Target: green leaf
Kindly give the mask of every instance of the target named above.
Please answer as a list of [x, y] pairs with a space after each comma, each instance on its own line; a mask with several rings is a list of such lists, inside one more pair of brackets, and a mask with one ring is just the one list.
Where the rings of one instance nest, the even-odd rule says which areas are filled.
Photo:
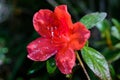
[[115, 78], [116, 74], [114, 69], [112, 65], [110, 64], [109, 66], [112, 79], [115, 80]]
[[112, 21], [115, 26], [118, 30], [120, 33], [120, 24], [118, 20], [117, 22], [117, 20], [113, 18]]
[[49, 58], [51, 59], [47, 60], [46, 65], [47, 63], [46, 68], [47, 66], [47, 71], [49, 74], [53, 74], [55, 72], [56, 68], [55, 60], [53, 58]]
[[110, 63], [114, 62], [119, 59], [120, 59], [120, 51], [118, 52], [115, 53], [115, 52], [109, 56], [108, 57], [108, 62]]
[[120, 49], [120, 43], [117, 43], [114, 47], [118, 49]]
[[0, 65], [4, 62], [5, 58], [5, 55], [4, 54], [0, 54]]
[[96, 26], [101, 32], [102, 33], [106, 31], [108, 29], [110, 29], [111, 25], [110, 27], [110, 22], [106, 19], [104, 19], [104, 20], [96, 24]]
[[86, 15], [81, 18], [80, 22], [81, 22], [89, 29], [93, 27], [98, 23], [104, 20], [107, 14], [104, 12], [100, 12], [102, 13], [95, 12], [97, 13], [91, 13]]
[[92, 48], [88, 47], [84, 47], [81, 52], [82, 54], [82, 56], [84, 60], [88, 66], [94, 73], [96, 75], [101, 79], [104, 80], [111, 80], [109, 69], [108, 64], [103, 55], [102, 56], [99, 52]]
[[120, 74], [117, 75], [118, 79], [120, 79]]
[[120, 40], [120, 33], [116, 27], [114, 25], [111, 29], [111, 32], [112, 36], [113, 36], [119, 40]]
[[104, 19], [104, 20], [96, 24], [96, 27], [100, 30], [102, 38], [104, 38], [110, 36], [109, 31], [110, 33], [110, 26], [111, 28], [110, 23], [108, 20]]

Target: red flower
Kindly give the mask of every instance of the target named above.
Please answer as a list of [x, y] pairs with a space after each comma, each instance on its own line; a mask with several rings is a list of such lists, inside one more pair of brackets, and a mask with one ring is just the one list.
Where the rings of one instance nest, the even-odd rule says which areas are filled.
[[46, 9], [42, 9], [40, 10], [36, 13], [35, 14], [33, 18], [33, 24], [35, 29], [41, 36], [42, 37], [38, 38], [30, 43], [27, 47], [28, 53], [29, 53], [27, 57], [31, 59], [31, 60], [38, 61], [44, 61], [51, 57], [51, 56], [55, 55], [56, 64], [61, 72], [64, 74], [68, 74], [72, 72], [72, 68], [73, 68], [75, 64], [76, 56], [74, 52], [74, 50], [79, 50], [83, 47], [90, 36], [90, 33], [82, 23], [78, 22], [77, 22], [73, 24], [71, 18], [71, 17], [67, 10], [67, 6], [65, 5], [60, 5], [55, 8], [54, 12], [53, 12], [50, 10]]

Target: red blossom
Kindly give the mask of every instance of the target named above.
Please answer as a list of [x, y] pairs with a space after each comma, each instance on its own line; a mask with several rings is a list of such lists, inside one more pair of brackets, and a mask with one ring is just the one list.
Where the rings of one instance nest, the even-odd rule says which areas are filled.
[[74, 51], [77, 50], [79, 50], [84, 47], [84, 46], [86, 42], [90, 36], [90, 31], [86, 29], [86, 27], [81, 23], [80, 22], [72, 23], [71, 17], [67, 10], [67, 6], [65, 5], [60, 5], [55, 8], [54, 12], [53, 12], [50, 10], [46, 9], [42, 9], [35, 13], [34, 17], [33, 18], [33, 24], [35, 29], [41, 36], [42, 37], [38, 38], [30, 43], [27, 47], [27, 50], [29, 54], [26, 56], [30, 59], [36, 61], [44, 61], [51, 57], [51, 56], [55, 55], [56, 64], [61, 72], [64, 74], [70, 74], [72, 72], [72, 68], [73, 68], [75, 64], [76, 56]]

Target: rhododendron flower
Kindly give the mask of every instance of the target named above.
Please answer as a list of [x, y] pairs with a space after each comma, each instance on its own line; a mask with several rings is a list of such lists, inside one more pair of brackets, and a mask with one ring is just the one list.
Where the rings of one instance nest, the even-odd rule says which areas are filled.
[[36, 61], [44, 61], [51, 57], [51, 56], [55, 55], [55, 58], [56, 64], [60, 71], [64, 74], [70, 74], [72, 71], [73, 66], [74, 68], [76, 57], [75, 50], [79, 50], [84, 47], [84, 46], [86, 42], [90, 36], [90, 34], [89, 30], [87, 30], [85, 26], [81, 23], [80, 22], [72, 23], [71, 17], [67, 10], [67, 6], [65, 5], [60, 5], [55, 8], [54, 12], [53, 12], [50, 10], [46, 9], [42, 9], [35, 13], [34, 17], [33, 18], [33, 24], [35, 29], [41, 36], [42, 37], [38, 38], [30, 43], [27, 47], [27, 50], [29, 54], [26, 56], [30, 59]]

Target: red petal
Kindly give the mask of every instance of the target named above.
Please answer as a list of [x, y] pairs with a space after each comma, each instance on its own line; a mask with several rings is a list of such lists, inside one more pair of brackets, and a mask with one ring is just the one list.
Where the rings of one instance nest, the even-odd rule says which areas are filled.
[[73, 33], [71, 37], [72, 41], [71, 40], [71, 45], [72, 49], [79, 50], [84, 47], [84, 46], [86, 42], [89, 38], [90, 36], [90, 32], [82, 23], [78, 22], [74, 24], [72, 32]]
[[59, 5], [61, 6], [57, 6], [54, 11], [54, 12], [59, 20], [60, 20], [61, 24], [61, 28], [63, 29], [63, 27], [65, 31], [68, 31], [69, 28], [72, 28], [72, 22], [71, 17], [67, 10], [67, 6], [65, 5]]
[[52, 37], [54, 34], [54, 30], [58, 29], [56, 28], [59, 27], [59, 23], [57, 18], [52, 11], [45, 9], [44, 10], [40, 10], [36, 13], [35, 14], [33, 18], [33, 24], [36, 31], [43, 37]]
[[44, 61], [48, 59], [48, 58], [52, 56], [56, 53], [57, 53], [57, 48], [55, 47], [56, 46], [49, 42], [51, 41], [49, 39], [39, 38], [37, 39], [32, 42], [27, 46], [27, 50], [29, 54], [26, 56], [32, 60], [37, 61]]
[[74, 67], [75, 63], [75, 54], [73, 50], [72, 49], [68, 49], [65, 51], [66, 50], [62, 50], [58, 53], [57, 53], [55, 58], [56, 60], [56, 64], [61, 72], [64, 74], [68, 74], [72, 73], [72, 68]]

